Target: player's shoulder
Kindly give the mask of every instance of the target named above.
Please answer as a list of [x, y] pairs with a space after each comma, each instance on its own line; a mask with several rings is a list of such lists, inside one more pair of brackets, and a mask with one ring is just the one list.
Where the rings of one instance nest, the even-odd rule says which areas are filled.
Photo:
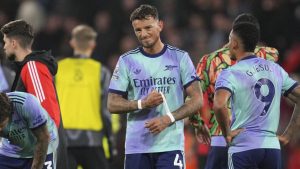
[[210, 69], [211, 66], [215, 67], [224, 68], [224, 69], [233, 64], [233, 63], [230, 57], [230, 53], [229, 48], [224, 47], [220, 49], [219, 49], [208, 54], [206, 54], [200, 59], [199, 63], [203, 65], [206, 65], [206, 69]]
[[10, 92], [6, 93], [11, 102], [15, 103], [19, 103], [19, 104], [23, 105], [30, 94], [29, 93], [14, 91], [15, 92]]
[[230, 53], [229, 48], [224, 47], [222, 48], [221, 48], [217, 50], [205, 55], [207, 58], [207, 60], [230, 60]]
[[185, 59], [190, 58], [190, 56], [187, 51], [179, 49], [179, 48], [172, 46], [168, 44], [166, 44], [166, 48], [168, 52], [171, 56], [175, 56], [178, 60], [187, 60]]
[[275, 62], [277, 62], [279, 57], [279, 53], [277, 49], [273, 47], [263, 46], [256, 46], [255, 51], [255, 53], [258, 57], [268, 60]]
[[26, 62], [24, 66], [23, 66], [21, 71], [22, 73], [27, 72], [31, 72], [35, 73], [42, 72], [47, 72], [48, 70], [48, 69], [47, 65], [39, 61], [31, 60], [27, 62]]
[[188, 52], [183, 50], [182, 50], [178, 48], [168, 44], [166, 44], [166, 46], [168, 50], [182, 54], [184, 54]]
[[222, 70], [218, 76], [216, 80], [217, 81], [215, 82], [224, 80], [228, 81], [234, 77], [233, 72], [237, 71], [234, 69], [231, 68], [233, 67], [228, 67], [230, 68], [224, 69]]
[[218, 49], [210, 54], [219, 53], [223, 53], [221, 54], [225, 53], [225, 54], [229, 53], [229, 48], [227, 47], [223, 47], [219, 49]]
[[266, 63], [270, 65], [277, 66], [278, 66], [280, 65], [272, 60], [263, 58], [263, 57], [256, 55], [258, 57], [256, 59], [261, 61], [259, 62], [263, 62]]
[[133, 56], [141, 52], [140, 47], [138, 47], [134, 49], [122, 54], [120, 57], [122, 59], [127, 58], [131, 56]]
[[60, 58], [57, 63], [58, 63], [59, 67], [68, 67], [70, 63], [71, 65], [74, 61], [74, 58], [72, 57], [66, 57], [64, 58]]

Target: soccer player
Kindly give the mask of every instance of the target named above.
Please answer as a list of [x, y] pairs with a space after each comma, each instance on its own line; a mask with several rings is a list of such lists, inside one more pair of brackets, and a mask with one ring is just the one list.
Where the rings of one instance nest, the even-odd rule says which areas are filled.
[[[163, 43], [160, 38], [160, 33], [163, 28], [163, 22], [159, 20], [157, 9], [149, 5], [142, 5], [132, 12], [130, 19], [136, 36], [142, 46], [128, 52], [124, 54], [120, 57], [112, 77], [109, 88], [108, 103], [108, 108], [111, 113], [127, 113], [127, 124], [125, 150], [125, 169], [172, 169], [185, 168], [183, 151], [184, 147], [183, 119], [191, 115], [202, 106], [202, 94], [199, 82], [193, 65], [187, 52]], [[184, 103], [184, 91], [190, 99]]]
[[8, 93], [0, 93], [0, 135], [3, 139], [0, 145], [0, 169], [10, 169], [14, 168], [23, 169], [47, 169], [51, 168], [55, 169], [54, 160], [55, 162], [54, 154], [58, 145], [58, 141], [57, 130], [55, 124], [40, 104], [36, 97], [30, 94], [22, 92], [12, 92]]
[[6, 57], [10, 60], [14, 60], [16, 64], [17, 68], [16, 76], [14, 80], [13, 85], [11, 89], [13, 91], [21, 91], [33, 94], [37, 97], [41, 104], [49, 114], [55, 123], [58, 129], [60, 141], [58, 151], [58, 159], [57, 163], [58, 169], [67, 169], [66, 163], [67, 161], [67, 155], [65, 145], [65, 140], [63, 132], [63, 128], [62, 123], [60, 119], [60, 110], [58, 102], [53, 78], [57, 71], [57, 64], [50, 52], [44, 51], [32, 51], [31, 47], [34, 39], [34, 34], [32, 26], [23, 20], [15, 20], [17, 21], [12, 21], [4, 25], [1, 29], [2, 34], [4, 35], [3, 39], [4, 43], [4, 50]]
[[97, 34], [94, 29], [86, 25], [77, 25], [72, 31], [72, 37], [70, 41], [70, 44], [74, 51], [74, 56], [63, 59], [58, 62], [59, 69], [55, 80], [62, 114], [62, 118], [64, 122], [68, 144], [69, 165], [70, 169], [77, 169], [77, 165], [81, 166], [85, 169], [108, 169], [108, 162], [105, 156], [102, 141], [104, 137], [110, 138], [111, 132], [111, 116], [107, 109], [107, 97], [109, 81], [111, 77], [111, 74], [106, 67], [99, 62], [91, 58], [92, 53], [96, 45], [96, 40]]
[[[258, 57], [254, 53], [254, 51], [259, 39], [259, 30], [256, 25], [248, 22], [242, 22], [234, 25], [229, 36], [229, 42], [228, 46], [231, 54], [231, 58], [238, 60], [235, 65], [221, 72], [217, 79], [215, 86], [214, 107], [215, 114], [224, 136], [229, 147], [228, 154], [228, 167], [236, 169], [250, 169], [254, 168], [263, 169], [281, 169], [281, 158], [280, 145], [276, 133], [278, 128], [280, 111], [280, 100], [282, 94], [292, 100], [296, 104], [290, 125], [293, 126], [286, 133], [290, 133], [294, 130], [297, 123], [300, 119], [300, 111], [299, 107], [300, 99], [300, 86], [292, 79], [288, 75], [278, 64]], [[232, 120], [230, 121], [227, 107], [227, 103], [229, 99], [231, 104]]]
[[[220, 128], [217, 122], [213, 109], [213, 101], [215, 89], [215, 82], [221, 71], [235, 64], [236, 60], [230, 58], [231, 54], [228, 45], [218, 50], [202, 57], [197, 67], [197, 73], [201, 80], [202, 91], [204, 92], [204, 102], [207, 106], [200, 110], [201, 119], [198, 115], [195, 115], [190, 119], [195, 127], [198, 133], [197, 137], [200, 139], [197, 139], [205, 143], [209, 143], [210, 139], [209, 137], [211, 136], [210, 148], [209, 152], [205, 166], [205, 169], [227, 169], [228, 149], [226, 142], [223, 136]], [[256, 46], [254, 52], [257, 56], [267, 60], [276, 61], [278, 60], [278, 51], [275, 49], [270, 47]], [[236, 17], [233, 23], [235, 25], [242, 22], [246, 22], [253, 23], [259, 30], [259, 24], [256, 18], [252, 15], [247, 13], [243, 13]], [[209, 134], [206, 129], [207, 128], [209, 129]]]

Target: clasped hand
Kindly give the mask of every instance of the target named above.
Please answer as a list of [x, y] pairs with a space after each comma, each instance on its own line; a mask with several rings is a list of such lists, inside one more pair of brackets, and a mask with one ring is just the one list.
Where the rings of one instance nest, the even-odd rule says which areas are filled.
[[[171, 124], [171, 119], [167, 116], [166, 115], [164, 116], [156, 117], [147, 121], [146, 120], [145, 127], [149, 129], [149, 131], [153, 134], [158, 134]], [[155, 107], [159, 105], [163, 102], [163, 99], [161, 94], [155, 90], [153, 90], [144, 100], [145, 108], [151, 108]]]

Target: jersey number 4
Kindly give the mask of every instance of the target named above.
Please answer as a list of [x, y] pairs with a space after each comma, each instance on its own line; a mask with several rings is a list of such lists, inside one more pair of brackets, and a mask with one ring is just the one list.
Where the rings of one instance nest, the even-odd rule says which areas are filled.
[[275, 95], [275, 89], [274, 85], [271, 80], [270, 80], [266, 78], [260, 78], [256, 83], [254, 87], [254, 91], [257, 99], [264, 103], [264, 108], [260, 115], [261, 116], [265, 116], [267, 113], [269, 109], [273, 99]]
[[174, 160], [174, 166], [178, 166], [180, 168], [178, 169], [183, 169], [183, 164], [181, 160], [180, 161], [180, 157], [179, 154], [176, 154], [176, 156]]

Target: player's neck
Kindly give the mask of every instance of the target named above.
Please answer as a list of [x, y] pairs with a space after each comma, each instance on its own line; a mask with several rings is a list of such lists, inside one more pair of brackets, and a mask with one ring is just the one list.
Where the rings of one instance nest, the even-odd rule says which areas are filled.
[[24, 49], [20, 49], [16, 50], [15, 55], [16, 56], [15, 61], [16, 61], [20, 62], [24, 60], [25, 57], [31, 53], [32, 53], [32, 50], [28, 48]]
[[237, 61], [238, 61], [248, 56], [255, 55], [254, 52], [242, 52], [238, 55], [237, 56]]
[[160, 38], [151, 48], [147, 48], [143, 47], [143, 49], [146, 53], [151, 54], [156, 54], [160, 52], [161, 52], [164, 47], [164, 45], [161, 41]]
[[90, 50], [74, 50], [74, 56], [80, 56], [78, 55], [82, 56], [91, 57], [92, 53], [92, 51]]

